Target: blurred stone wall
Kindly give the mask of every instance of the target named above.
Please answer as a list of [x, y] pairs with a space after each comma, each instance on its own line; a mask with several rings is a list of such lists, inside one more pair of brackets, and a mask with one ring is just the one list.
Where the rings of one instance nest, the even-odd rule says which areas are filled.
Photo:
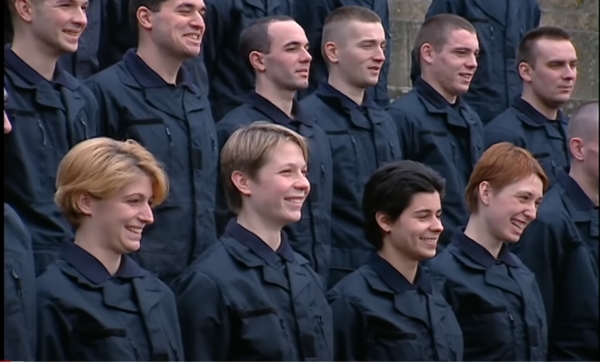
[[[598, 100], [598, 83], [599, 79], [598, 60], [599, 54], [598, 25], [599, 0], [538, 0], [542, 12], [541, 25], [548, 25], [561, 27], [570, 33], [578, 53], [579, 60], [577, 85], [571, 102], [565, 108], [567, 113], [579, 104], [592, 100]], [[410, 76], [410, 51], [413, 47], [416, 34], [428, 8], [432, 0], [389, 0], [392, 44], [391, 68], [389, 76], [389, 88], [391, 98], [397, 98], [411, 89]]]

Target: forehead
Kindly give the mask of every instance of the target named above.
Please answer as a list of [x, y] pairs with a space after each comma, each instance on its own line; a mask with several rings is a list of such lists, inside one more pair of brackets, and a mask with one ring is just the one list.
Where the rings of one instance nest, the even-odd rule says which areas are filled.
[[456, 29], [450, 31], [447, 35], [446, 42], [444, 47], [453, 48], [463, 48], [470, 49], [474, 51], [479, 49], [479, 44], [478, 39], [476, 34], [468, 31], [464, 29]]
[[542, 59], [549, 59], [563, 61], [572, 61], [577, 60], [577, 55], [576, 50], [572, 43], [568, 40], [541, 39], [536, 42], [536, 46], [537, 56]]
[[35, 1], [41, 4], [45, 4], [52, 5], [62, 3], [76, 4], [80, 6], [86, 5], [90, 2], [87, 0], [44, 0], [40, 1]]
[[201, 9], [205, 8], [205, 5], [204, 0], [167, 0], [162, 4], [168, 4], [169, 7], [174, 8], [181, 6], [193, 7], [194, 8]]
[[303, 29], [299, 24], [294, 21], [278, 21], [270, 24], [268, 28], [268, 33], [271, 40], [273, 44], [286, 44], [292, 42], [298, 42], [303, 44], [308, 43], [306, 35]]
[[278, 145], [273, 148], [267, 153], [266, 158], [265, 167], [267, 165], [276, 167], [283, 164], [294, 164], [303, 165], [306, 163], [301, 149], [299, 145], [294, 142], [290, 141], [286, 141]]
[[519, 180], [508, 185], [503, 189], [511, 193], [529, 193], [538, 198], [542, 197], [543, 193], [543, 184], [540, 178], [536, 175], [530, 175], [529, 177]]
[[365, 38], [381, 40], [385, 40], [385, 32], [381, 23], [376, 22], [372, 22], [350, 21], [342, 29], [346, 31], [350, 35], [351, 39], [365, 39]]
[[436, 211], [441, 209], [441, 199], [440, 194], [436, 191], [432, 192], [423, 192], [415, 193], [411, 198], [410, 203], [407, 208], [409, 210], [414, 210], [412, 211], [421, 210], [432, 210]]

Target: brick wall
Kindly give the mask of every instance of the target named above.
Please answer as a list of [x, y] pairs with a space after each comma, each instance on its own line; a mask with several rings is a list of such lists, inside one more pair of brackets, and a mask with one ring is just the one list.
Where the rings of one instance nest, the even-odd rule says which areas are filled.
[[[598, 16], [599, 0], [538, 0], [542, 11], [541, 24], [561, 27], [571, 34], [580, 59], [577, 85], [572, 100], [565, 108], [568, 112], [578, 105], [587, 101], [598, 99], [598, 89], [599, 73], [598, 68], [599, 46], [598, 38], [599, 32]], [[413, 46], [416, 33], [432, 0], [389, 0], [390, 9], [392, 45], [391, 68], [389, 78], [390, 97], [395, 98], [407, 92], [411, 86], [409, 75], [410, 69], [410, 51]]]

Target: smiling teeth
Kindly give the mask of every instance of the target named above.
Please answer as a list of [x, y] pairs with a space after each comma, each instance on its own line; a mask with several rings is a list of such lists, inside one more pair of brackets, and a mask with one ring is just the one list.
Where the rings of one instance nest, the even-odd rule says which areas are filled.
[[199, 38], [199, 35], [188, 35], [186, 36], [194, 40], [199, 40], [200, 36]]
[[525, 228], [525, 223], [518, 221], [511, 221], [511, 225], [512, 224], [521, 230]]
[[143, 229], [143, 228], [126, 227], [126, 229], [136, 234], [141, 234]]

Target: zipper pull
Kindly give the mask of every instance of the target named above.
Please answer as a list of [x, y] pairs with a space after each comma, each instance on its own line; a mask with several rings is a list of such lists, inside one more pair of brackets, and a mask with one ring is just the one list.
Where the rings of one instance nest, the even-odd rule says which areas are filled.
[[165, 130], [167, 135], [169, 139], [169, 145], [172, 146], [173, 146], [173, 142], [171, 134], [169, 127], [165, 127]]
[[11, 273], [17, 284], [17, 292], [18, 296], [21, 296], [22, 294], [22, 282], [17, 273], [14, 269], [13, 269]]

